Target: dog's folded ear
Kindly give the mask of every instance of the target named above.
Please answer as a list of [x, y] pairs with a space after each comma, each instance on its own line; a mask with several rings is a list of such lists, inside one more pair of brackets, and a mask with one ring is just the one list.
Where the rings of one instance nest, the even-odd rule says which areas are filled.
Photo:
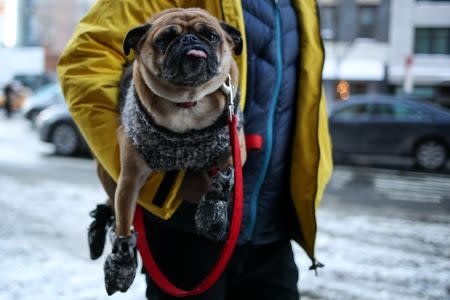
[[240, 31], [233, 27], [221, 21], [220, 25], [223, 30], [232, 38], [233, 42], [233, 50], [235, 55], [239, 55], [242, 53], [243, 45], [242, 37]]
[[124, 40], [123, 45], [123, 50], [125, 55], [127, 56], [130, 54], [130, 50], [133, 49], [137, 51], [142, 38], [149, 30], [151, 28], [151, 24], [150, 23], [146, 23], [142, 25], [134, 28], [128, 32]]

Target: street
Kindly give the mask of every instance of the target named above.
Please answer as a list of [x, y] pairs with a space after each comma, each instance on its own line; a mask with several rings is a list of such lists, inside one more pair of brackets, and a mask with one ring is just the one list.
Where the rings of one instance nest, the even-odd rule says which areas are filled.
[[[300, 270], [299, 288], [303, 299], [450, 299], [450, 175], [433, 173], [342, 165], [336, 167], [317, 216], [318, 230], [316, 251], [317, 259], [326, 266], [318, 271], [318, 277], [308, 269], [310, 262], [299, 246], [294, 245], [295, 257]], [[97, 179], [93, 160], [86, 158], [68, 158], [53, 156], [51, 146], [42, 144], [33, 130], [19, 115], [8, 121], [0, 113], [0, 208], [2, 215], [0, 222], [0, 299], [9, 300], [38, 299], [145, 299], [145, 284], [143, 276], [138, 275], [129, 293], [107, 297], [103, 282], [103, 256], [97, 261], [90, 261], [87, 248], [86, 229], [91, 220], [87, 213], [106, 197]]]

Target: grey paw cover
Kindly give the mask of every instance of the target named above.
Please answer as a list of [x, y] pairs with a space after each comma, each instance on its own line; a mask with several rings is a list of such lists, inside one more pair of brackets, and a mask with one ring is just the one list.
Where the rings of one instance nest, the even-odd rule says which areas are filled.
[[195, 217], [196, 228], [199, 235], [203, 236], [217, 242], [223, 240], [228, 230], [229, 222], [229, 213], [230, 199], [232, 195], [232, 189], [234, 185], [234, 168], [230, 167], [223, 171], [219, 171], [212, 179], [211, 187], [207, 194], [200, 200]]
[[115, 230], [110, 230], [109, 235], [113, 246], [112, 253], [108, 255], [104, 264], [105, 286], [108, 295], [111, 295], [118, 291], [122, 292], [126, 292], [133, 282], [136, 275], [137, 263], [136, 243], [137, 239], [137, 232], [132, 232], [132, 235], [124, 237], [116, 235]]

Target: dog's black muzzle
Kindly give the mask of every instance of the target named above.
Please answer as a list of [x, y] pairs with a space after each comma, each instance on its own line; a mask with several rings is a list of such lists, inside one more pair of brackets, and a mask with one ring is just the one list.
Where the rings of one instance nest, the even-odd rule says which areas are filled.
[[169, 46], [166, 51], [166, 55], [161, 72], [164, 79], [176, 85], [185, 86], [198, 86], [208, 81], [217, 74], [217, 69], [219, 64], [217, 55], [215, 52], [215, 47], [205, 40], [200, 38], [193, 34], [188, 33], [179, 37], [173, 42]]

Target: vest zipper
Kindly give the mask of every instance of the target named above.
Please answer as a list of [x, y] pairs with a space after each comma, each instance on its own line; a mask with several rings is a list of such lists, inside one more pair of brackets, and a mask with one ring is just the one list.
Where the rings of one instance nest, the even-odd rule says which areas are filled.
[[251, 240], [254, 229], [256, 220], [258, 199], [270, 164], [273, 145], [273, 130], [274, 116], [282, 82], [282, 51], [281, 28], [281, 21], [278, 3], [278, 0], [273, 0], [274, 5], [275, 23], [275, 33], [276, 55], [276, 65], [277, 75], [276, 84], [270, 104], [267, 122], [267, 131], [264, 143], [264, 158], [262, 167], [256, 182], [250, 202], [250, 210], [249, 223], [244, 234], [245, 240]]

